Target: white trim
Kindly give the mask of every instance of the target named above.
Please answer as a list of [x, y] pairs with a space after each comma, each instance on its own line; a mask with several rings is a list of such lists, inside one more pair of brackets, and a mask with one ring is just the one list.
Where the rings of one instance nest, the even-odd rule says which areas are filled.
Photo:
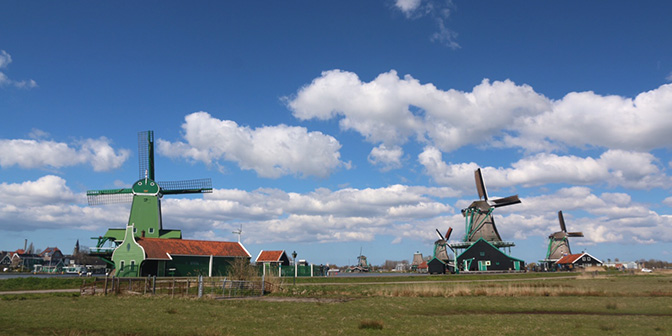
[[259, 259], [264, 250], [261, 250], [255, 260], [255, 263], [258, 262]]
[[247, 249], [243, 246], [241, 242], [238, 242], [238, 243], [243, 249], [247, 254], [247, 256], [251, 258], [251, 255]]

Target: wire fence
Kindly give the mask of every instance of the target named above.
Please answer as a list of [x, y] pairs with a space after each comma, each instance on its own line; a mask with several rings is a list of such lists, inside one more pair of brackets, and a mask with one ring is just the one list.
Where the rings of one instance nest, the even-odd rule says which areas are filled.
[[266, 281], [262, 278], [257, 280], [233, 280], [229, 278], [202, 277], [192, 278], [159, 278], [155, 277], [129, 278], [107, 277], [88, 283], [83, 282], [80, 288], [80, 295], [158, 295], [174, 297], [196, 297], [233, 298], [240, 297], [261, 296], [272, 291], [274, 285]]

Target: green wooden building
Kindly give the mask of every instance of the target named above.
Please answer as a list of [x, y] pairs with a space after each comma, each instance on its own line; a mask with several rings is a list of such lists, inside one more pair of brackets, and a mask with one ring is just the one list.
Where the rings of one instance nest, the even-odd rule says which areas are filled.
[[161, 276], [226, 276], [236, 259], [242, 259], [249, 265], [251, 255], [240, 242], [229, 242], [175, 239], [168, 239], [145, 237], [136, 237], [134, 233], [135, 225], [129, 225], [126, 229], [124, 239], [112, 254], [112, 260], [115, 266], [115, 276], [122, 277]]

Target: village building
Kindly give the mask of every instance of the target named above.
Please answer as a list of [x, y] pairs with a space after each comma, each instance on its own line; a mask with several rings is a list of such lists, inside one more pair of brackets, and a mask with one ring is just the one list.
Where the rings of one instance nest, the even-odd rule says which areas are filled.
[[570, 254], [563, 257], [556, 261], [556, 263], [560, 269], [565, 270], [573, 270], [579, 268], [584, 268], [592, 266], [599, 266], [603, 264], [600, 260], [589, 254], [585, 252], [577, 254]]
[[289, 258], [284, 250], [270, 251], [261, 250], [255, 261], [256, 265], [263, 265], [261, 264], [267, 265], [278, 266], [280, 265], [285, 266], [289, 266], [290, 262]]
[[251, 257], [249, 253], [240, 242], [228, 242], [140, 237], [135, 238], [133, 225], [129, 225], [126, 229], [124, 240], [113, 252], [112, 259], [115, 265], [115, 276], [122, 277], [157, 276], [221, 276], [228, 275], [236, 261], [241, 261], [247, 266]]
[[525, 269], [525, 263], [523, 260], [509, 256], [489, 242], [482, 238], [480, 238], [456, 258], [458, 264], [463, 271], [517, 271]]

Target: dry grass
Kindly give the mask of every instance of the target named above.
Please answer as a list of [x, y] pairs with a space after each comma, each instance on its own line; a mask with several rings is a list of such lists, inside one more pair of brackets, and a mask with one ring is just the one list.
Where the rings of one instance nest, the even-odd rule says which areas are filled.
[[513, 297], [522, 296], [606, 296], [606, 292], [587, 288], [578, 288], [570, 286], [535, 284], [510, 284], [481, 286], [467, 285], [452, 285], [454, 286], [431, 284], [426, 285], [400, 286], [392, 286], [378, 289], [378, 296], [399, 297], [450, 297], [473, 296]]

